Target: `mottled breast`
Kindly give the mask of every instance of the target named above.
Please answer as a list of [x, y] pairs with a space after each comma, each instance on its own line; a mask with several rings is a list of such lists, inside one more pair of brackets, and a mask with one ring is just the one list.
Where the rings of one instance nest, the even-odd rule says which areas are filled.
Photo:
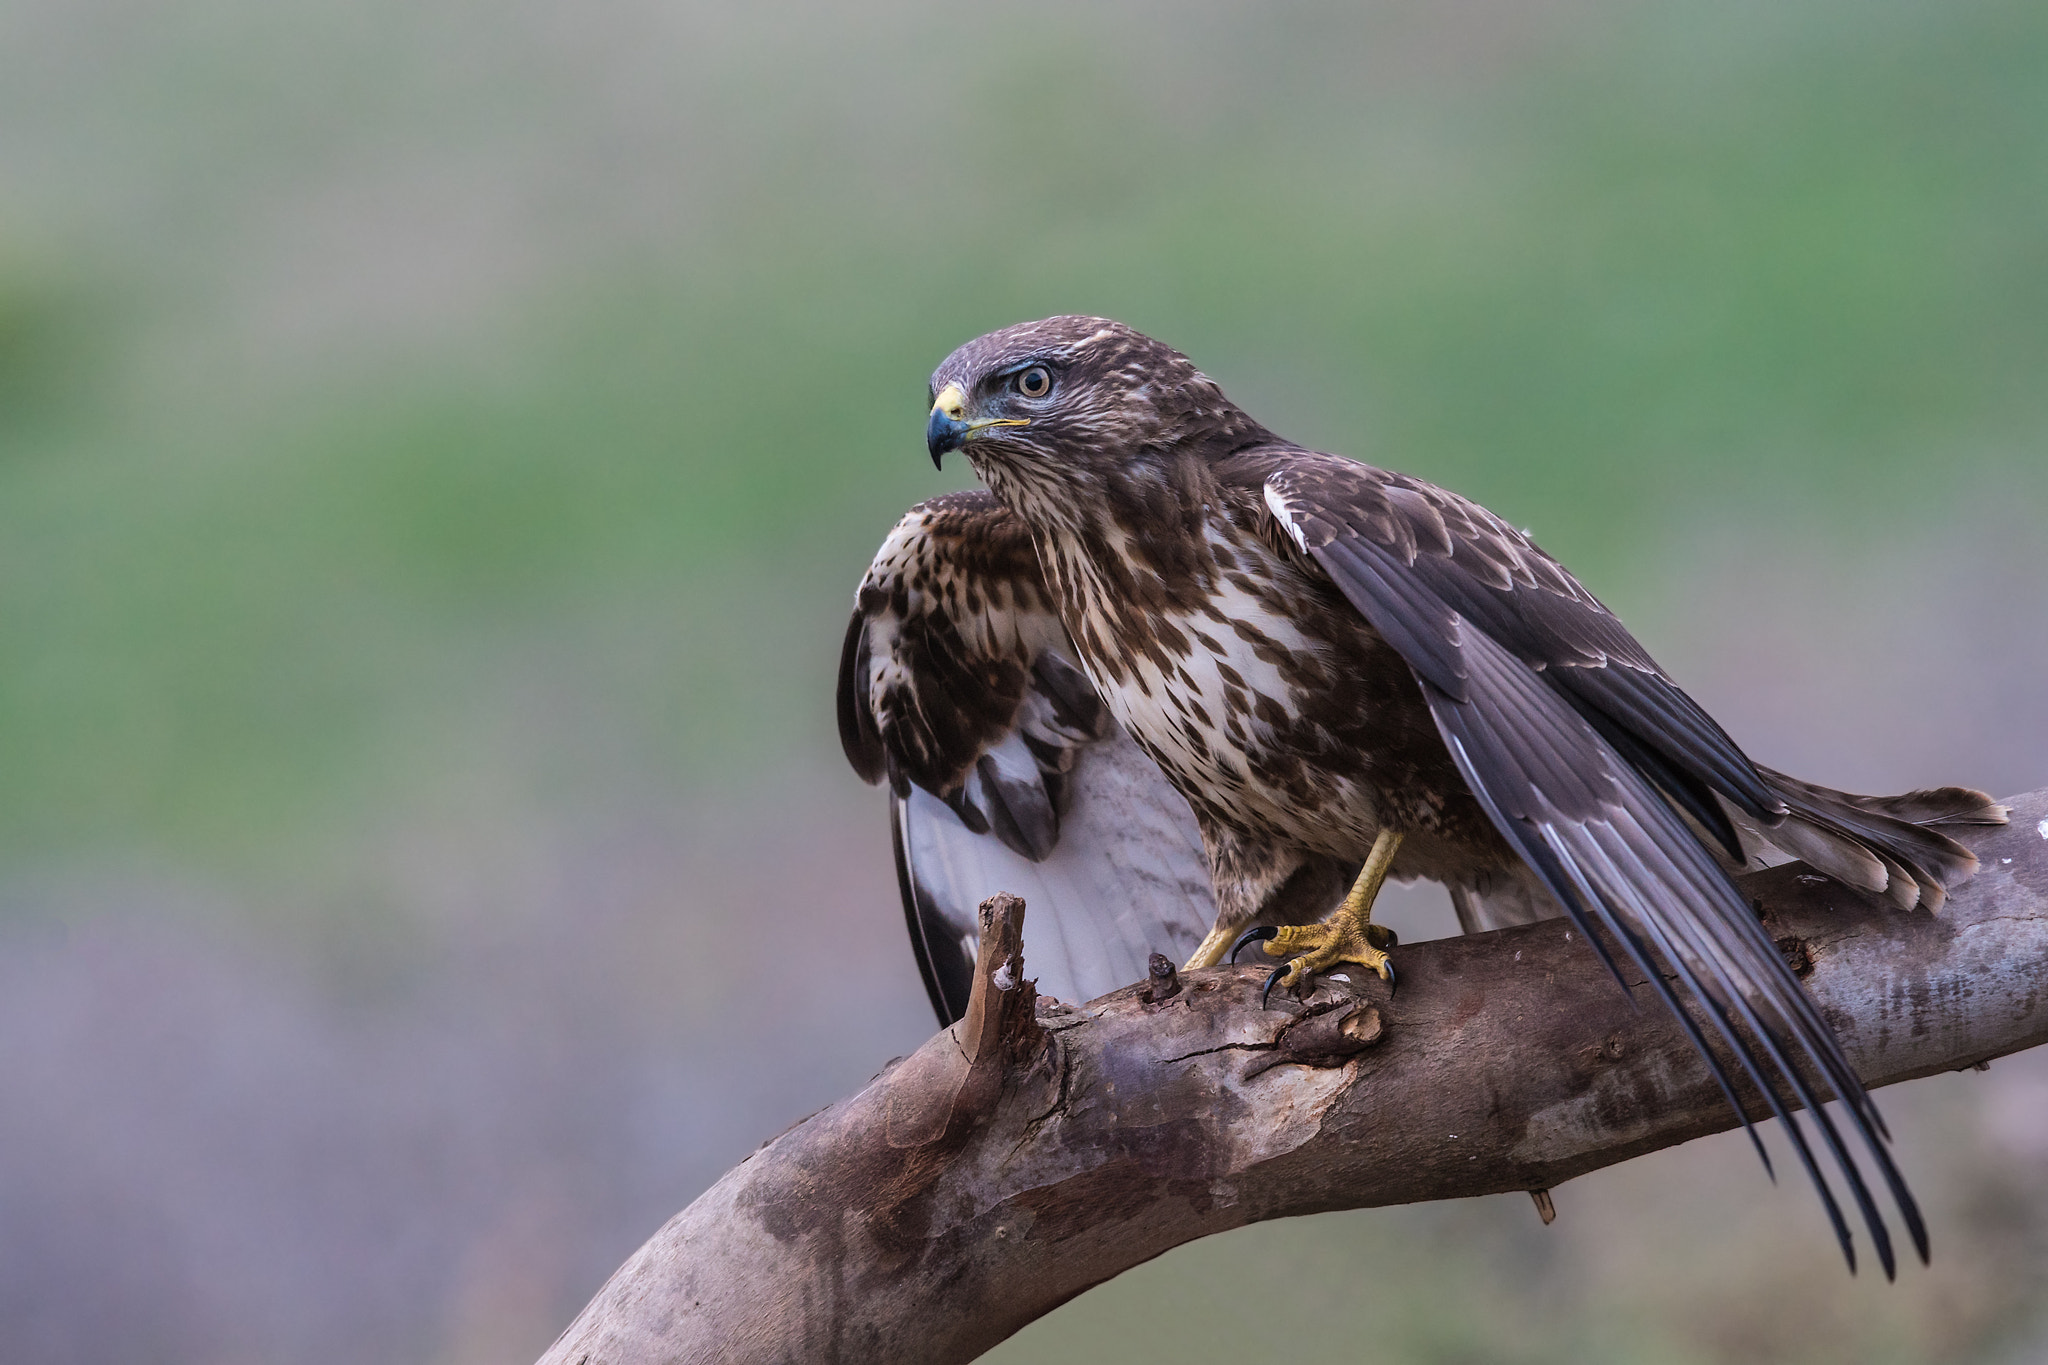
[[1378, 640], [1365, 623], [1260, 536], [1250, 521], [1257, 511], [1205, 507], [1199, 535], [1168, 538], [1111, 522], [1040, 546], [1082, 662], [1121, 724], [1167, 773], [1198, 813], [1214, 821], [1346, 857], [1362, 856], [1378, 826], [1361, 730], [1370, 725], [1369, 702], [1348, 665]]

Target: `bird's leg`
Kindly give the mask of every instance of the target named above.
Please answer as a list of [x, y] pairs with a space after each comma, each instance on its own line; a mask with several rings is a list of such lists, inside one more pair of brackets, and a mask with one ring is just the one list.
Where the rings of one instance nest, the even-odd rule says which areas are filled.
[[1292, 881], [1304, 870], [1301, 851], [1253, 839], [1239, 832], [1204, 823], [1202, 836], [1217, 907], [1212, 927], [1181, 970], [1194, 970], [1213, 966], [1225, 959], [1237, 934], [1260, 913], [1292, 908], [1286, 894]]
[[1181, 970], [1193, 970], [1213, 966], [1222, 961], [1230, 949], [1239, 925], [1244, 922], [1241, 918], [1227, 925], [1223, 916], [1219, 916], [1217, 921], [1187, 961], [1182, 966]]
[[1239, 947], [1256, 938], [1264, 940], [1265, 953], [1275, 958], [1301, 954], [1267, 984], [1269, 989], [1275, 980], [1289, 989], [1341, 962], [1357, 963], [1373, 970], [1392, 987], [1397, 979], [1388, 954], [1380, 944], [1393, 945], [1392, 932], [1371, 923], [1371, 910], [1403, 836], [1383, 827], [1354, 885], [1338, 908], [1322, 922], [1312, 925], [1253, 929], [1237, 942]]

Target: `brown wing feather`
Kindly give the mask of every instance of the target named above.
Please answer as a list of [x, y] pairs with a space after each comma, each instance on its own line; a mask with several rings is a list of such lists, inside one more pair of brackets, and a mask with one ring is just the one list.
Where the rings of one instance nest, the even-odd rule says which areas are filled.
[[[1606, 957], [1610, 943], [1642, 971], [1689, 1033], [1733, 1104], [1733, 1082], [1656, 966], [1661, 958], [1777, 1113], [1818, 1190], [1853, 1267], [1847, 1225], [1781, 1091], [1810, 1112], [1863, 1217], [1888, 1276], [1894, 1267], [1889, 1235], [1854, 1161], [1794, 1058], [1803, 1054], [1836, 1097], [1896, 1201], [1917, 1249], [1926, 1258], [1925, 1226], [1880, 1137], [1883, 1124], [1835, 1039], [1731, 882], [1664, 797], [1691, 813], [1720, 791], [1742, 806], [1778, 806], [1755, 769], [1713, 721], [1663, 676], [1613, 616], [1559, 566], [1492, 515], [1443, 490], [1332, 456], [1290, 451], [1274, 456], [1265, 483], [1267, 505], [1291, 539], [1414, 668], [1446, 745], [1492, 822]], [[1707, 786], [1687, 801], [1683, 783]]]
[[[1776, 793], [1725, 731], [1668, 677], [1614, 615], [1564, 568], [1517, 530], [1479, 505], [1421, 480], [1326, 455], [1295, 452], [1272, 474], [1267, 503], [1292, 526], [1294, 542], [1311, 555], [1338, 538], [1357, 537], [1400, 566], [1407, 590], [1429, 599], [1417, 619], [1450, 613], [1472, 623], [1523, 663], [1538, 670], [1613, 744], [1739, 859], [1740, 843], [1710, 792], [1718, 792], [1763, 825], [1775, 824], [1786, 811]], [[1462, 664], [1437, 633], [1395, 642], [1421, 675], [1449, 696], [1463, 699], [1467, 686]]]
[[[1275, 471], [1268, 506], [1299, 523], [1296, 545], [1309, 552], [1354, 533], [1400, 568], [1401, 592], [1418, 594], [1417, 621], [1448, 613], [1475, 626], [1542, 676], [1646, 779], [1714, 838], [1733, 865], [1801, 856], [1853, 886], [1886, 895], [1901, 907], [1939, 909], [1947, 892], [1975, 871], [1975, 858], [1933, 826], [2003, 820], [2003, 811], [1982, 792], [1952, 787], [1895, 798], [1856, 797], [1794, 780], [1754, 763], [1711, 717], [1668, 677], [1615, 616], [1562, 566], [1499, 517], [1455, 494], [1413, 478], [1334, 457], [1298, 452]], [[1467, 683], [1440, 636], [1424, 630], [1397, 644], [1423, 677], [1451, 696], [1463, 699]], [[1319, 504], [1324, 498], [1343, 508], [1341, 515]]]
[[1207, 868], [1194, 815], [1157, 766], [1120, 731], [1088, 678], [1071, 662], [1073, 646], [1050, 603], [1031, 544], [1020, 523], [985, 493], [964, 493], [913, 507], [885, 541], [861, 586], [841, 658], [837, 711], [848, 760], [870, 783], [889, 778], [898, 877], [915, 952], [940, 1023], [951, 1023], [963, 1010], [980, 900], [998, 890], [1022, 893], [1031, 905], [1026, 959], [1045, 993], [1083, 1001], [1142, 976], [1150, 951], [1185, 958], [1215, 915]]
[[[966, 492], [934, 499], [911, 509], [887, 537], [859, 587], [841, 659], [837, 702], [841, 737], [849, 762], [867, 782], [888, 778], [900, 796], [912, 783], [944, 798], [962, 789], [982, 757], [1014, 727], [1039, 658], [1067, 638], [1044, 586], [1034, 548], [1021, 522], [984, 492]], [[1076, 728], [1095, 738], [1102, 728], [1101, 702], [1085, 684], [1052, 689]]]

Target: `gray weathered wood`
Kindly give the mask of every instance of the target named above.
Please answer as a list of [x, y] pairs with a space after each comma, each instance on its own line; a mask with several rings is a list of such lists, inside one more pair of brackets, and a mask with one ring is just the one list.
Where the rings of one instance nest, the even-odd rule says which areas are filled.
[[[970, 1015], [867, 1086], [774, 1139], [677, 1215], [617, 1272], [543, 1359], [565, 1365], [778, 1361], [964, 1362], [1081, 1291], [1178, 1244], [1256, 1221], [1329, 1210], [1551, 1187], [1585, 1172], [1734, 1125], [1724, 1098], [1644, 983], [1635, 1008], [1562, 921], [1401, 948], [1398, 997], [1376, 982], [1323, 988], [1307, 1004], [1261, 1012], [1257, 967], [1162, 974], [1076, 1010], [1033, 998], [1018, 953], [1022, 903], [1000, 896], [984, 907], [983, 948]], [[2048, 790], [2015, 799], [2011, 825], [1964, 833], [1984, 865], [1939, 916], [1893, 911], [1792, 865], [1744, 881], [1870, 1087], [1957, 1069], [2048, 1040]]]

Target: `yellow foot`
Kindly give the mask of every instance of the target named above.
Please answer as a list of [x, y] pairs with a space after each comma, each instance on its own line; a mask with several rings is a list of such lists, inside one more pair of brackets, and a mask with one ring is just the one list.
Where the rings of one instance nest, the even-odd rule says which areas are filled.
[[1354, 963], [1373, 970], [1392, 987], [1397, 978], [1388, 953], [1377, 944], [1394, 945], [1393, 932], [1368, 921], [1361, 922], [1341, 912], [1316, 925], [1253, 929], [1245, 938], [1263, 940], [1264, 951], [1271, 957], [1294, 957], [1276, 976], [1276, 981], [1291, 991], [1306, 980], [1325, 973], [1340, 963]]
[[1269, 977], [1262, 992], [1262, 1008], [1275, 983], [1292, 989], [1341, 962], [1357, 963], [1374, 971], [1394, 989], [1398, 982], [1386, 948], [1395, 945], [1392, 932], [1370, 922], [1372, 905], [1390, 867], [1402, 836], [1382, 829], [1356, 882], [1342, 904], [1321, 924], [1277, 928], [1263, 925], [1240, 936], [1231, 953], [1253, 941], [1263, 941], [1266, 954], [1273, 957], [1299, 956]]

